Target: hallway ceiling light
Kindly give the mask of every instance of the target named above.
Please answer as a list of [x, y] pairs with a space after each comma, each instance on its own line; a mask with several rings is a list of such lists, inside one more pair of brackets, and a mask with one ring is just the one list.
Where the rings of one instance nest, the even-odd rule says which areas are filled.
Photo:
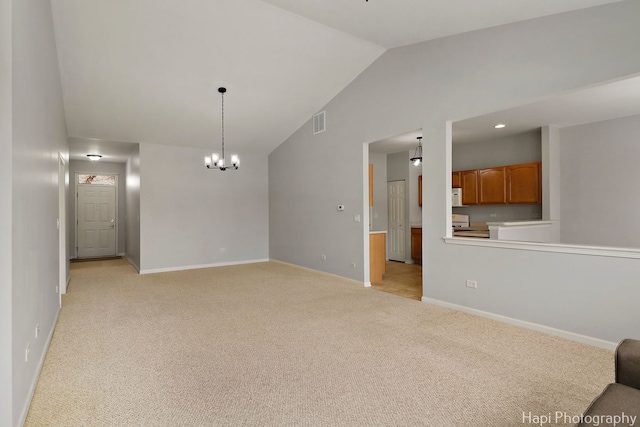
[[97, 161], [101, 159], [102, 157], [102, 155], [98, 154], [87, 154], [86, 156], [92, 161]]
[[239, 166], [239, 159], [237, 154], [231, 154], [231, 166], [227, 166], [225, 157], [224, 136], [224, 95], [227, 88], [221, 87], [217, 90], [221, 94], [222, 104], [222, 114], [221, 118], [222, 128], [221, 149], [221, 153], [214, 152], [211, 156], [205, 156], [205, 166], [209, 169], [217, 169], [224, 171], [230, 168], [237, 170]]
[[422, 136], [418, 136], [420, 137], [417, 137], [418, 141], [418, 145], [416, 148], [414, 155], [410, 160], [413, 164], [414, 166], [418, 166], [421, 164], [422, 160], [422, 149], [421, 142]]
[[499, 129], [505, 128], [507, 126], [504, 124], [496, 124], [494, 127], [494, 128]]

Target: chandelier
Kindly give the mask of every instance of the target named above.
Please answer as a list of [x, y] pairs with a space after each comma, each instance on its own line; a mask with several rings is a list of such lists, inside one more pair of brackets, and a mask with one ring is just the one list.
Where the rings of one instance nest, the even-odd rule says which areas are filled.
[[239, 158], [237, 154], [231, 154], [231, 166], [227, 165], [225, 157], [224, 124], [224, 95], [227, 88], [221, 87], [217, 91], [221, 94], [222, 102], [222, 114], [221, 119], [222, 127], [221, 150], [221, 154], [216, 152], [212, 153], [211, 156], [205, 156], [205, 166], [209, 169], [217, 169], [224, 171], [230, 168], [237, 170], [239, 167]]
[[422, 149], [421, 142], [422, 136], [418, 136], [420, 137], [417, 137], [418, 141], [418, 145], [416, 148], [414, 155], [410, 160], [413, 164], [414, 166], [418, 166], [421, 164], [422, 160]]

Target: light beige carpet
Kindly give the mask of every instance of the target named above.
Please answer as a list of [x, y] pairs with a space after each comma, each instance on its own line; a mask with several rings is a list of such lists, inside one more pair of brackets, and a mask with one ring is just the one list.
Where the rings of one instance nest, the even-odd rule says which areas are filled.
[[611, 352], [370, 289], [355, 282], [274, 262], [139, 276], [125, 260], [74, 264], [72, 278], [26, 423], [27, 426], [504, 426], [536, 425], [523, 420], [523, 414], [545, 415], [559, 411], [579, 415], [608, 382], [613, 382], [613, 356]]

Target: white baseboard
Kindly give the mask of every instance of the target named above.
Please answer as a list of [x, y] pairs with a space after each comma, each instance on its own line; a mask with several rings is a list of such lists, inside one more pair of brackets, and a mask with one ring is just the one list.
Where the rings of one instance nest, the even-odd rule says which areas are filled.
[[174, 267], [154, 269], [142, 270], [138, 269], [139, 274], [146, 274], [186, 270], [207, 268], [216, 267], [226, 266], [247, 264], [264, 262], [268, 262], [270, 259], [257, 259], [253, 260], [246, 260], [229, 262], [206, 264]]
[[364, 282], [364, 287], [371, 287], [372, 285], [372, 283], [370, 282]]
[[611, 342], [579, 334], [546, 326], [505, 316], [496, 314], [459, 305], [431, 298], [421, 297], [423, 302], [471, 314], [509, 324], [527, 329], [533, 330], [577, 342], [608, 350], [615, 350], [618, 344]]
[[45, 360], [52, 338], [59, 317], [60, 309], [58, 309], [52, 326], [45, 343], [42, 354], [38, 362], [36, 373], [33, 379], [29, 388], [28, 397], [22, 410], [19, 421], [17, 425], [21, 426], [25, 423], [29, 410], [39, 379]]
[[140, 275], [140, 267], [134, 262], [132, 258], [125, 254], [124, 257], [138, 272]]
[[345, 280], [351, 281], [357, 283], [366, 287], [370, 287], [372, 282], [363, 282], [353, 279], [335, 274], [322, 271], [286, 262], [274, 259], [270, 259], [270, 261], [290, 266], [296, 268], [316, 273], [318, 273], [335, 277]]

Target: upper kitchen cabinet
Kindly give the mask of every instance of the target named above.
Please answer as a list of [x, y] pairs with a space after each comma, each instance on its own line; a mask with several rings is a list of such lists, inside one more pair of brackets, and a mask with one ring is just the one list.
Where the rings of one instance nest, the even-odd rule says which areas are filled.
[[490, 204], [540, 204], [542, 199], [541, 194], [541, 162], [532, 162], [530, 163], [518, 164], [496, 167], [453, 172], [452, 179], [452, 186], [462, 188], [462, 205]]
[[461, 186], [461, 173], [459, 172], [453, 172], [452, 175], [452, 188], [460, 188]]
[[478, 204], [478, 169], [473, 169], [475, 170], [460, 171], [460, 186], [462, 189], [462, 205], [473, 205]]
[[541, 203], [541, 162], [527, 163], [507, 166], [507, 203], [513, 204], [522, 203]]
[[[507, 202], [506, 195], [506, 167], [485, 168], [478, 171], [479, 190], [479, 204], [504, 204]], [[464, 189], [463, 191], [463, 198], [464, 196]]]

